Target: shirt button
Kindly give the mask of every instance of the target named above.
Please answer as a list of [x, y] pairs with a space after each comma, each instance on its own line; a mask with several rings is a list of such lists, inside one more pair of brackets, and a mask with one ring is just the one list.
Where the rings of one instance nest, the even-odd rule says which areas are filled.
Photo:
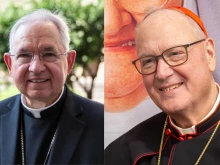
[[187, 138], [188, 140], [192, 139], [192, 136], [190, 136]]
[[168, 129], [170, 128], [166, 129], [165, 133], [167, 136], [171, 134], [172, 133], [170, 129]]
[[179, 137], [180, 142], [181, 141], [184, 141], [184, 138], [183, 137]]

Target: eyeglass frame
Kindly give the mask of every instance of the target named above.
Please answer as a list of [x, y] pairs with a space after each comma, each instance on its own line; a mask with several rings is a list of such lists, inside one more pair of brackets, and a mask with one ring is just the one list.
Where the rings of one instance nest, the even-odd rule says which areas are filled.
[[[55, 62], [53, 61], [48, 61], [42, 60], [42, 56], [47, 53], [52, 53], [50, 52], [46, 52], [44, 53], [40, 53], [38, 54], [39, 58], [40, 61], [45, 62]], [[32, 52], [28, 52], [26, 53], [32, 56], [30, 62], [24, 63], [21, 64], [26, 64], [31, 63], [34, 59], [34, 53]], [[57, 58], [62, 55], [65, 55], [69, 53], [67, 52], [63, 52], [65, 53], [61, 53], [57, 54], [53, 53], [52, 54], [56, 55]], [[19, 55], [13, 55], [15, 54], [8, 53], [10, 57], [15, 57]], [[21, 52], [20, 54], [22, 54]], [[25, 54], [24, 52], [23, 54]]]
[[[170, 66], [172, 67], [174, 66], [178, 66], [184, 64], [188, 59], [188, 53], [187, 48], [193, 45], [201, 42], [206, 40], [207, 39], [203, 39], [196, 41], [189, 44], [186, 44], [172, 47], [168, 49], [167, 49], [164, 51], [159, 55], [155, 56], [151, 55], [143, 56], [137, 59], [132, 61], [132, 63], [140, 74], [143, 75], [148, 75], [153, 73], [157, 71], [158, 61], [159, 57], [162, 57], [165, 62]], [[165, 52], [171, 49], [175, 48], [177, 47], [184, 47], [186, 51], [186, 60], [183, 62], [179, 64], [175, 65], [170, 65], [166, 60], [163, 55], [164, 53]], [[141, 73], [136, 65], [136, 62], [143, 58], [145, 58], [146, 57], [154, 57], [156, 62], [156, 66], [155, 69], [156, 67], [155, 71], [151, 72], [152, 73], [145, 74]]]

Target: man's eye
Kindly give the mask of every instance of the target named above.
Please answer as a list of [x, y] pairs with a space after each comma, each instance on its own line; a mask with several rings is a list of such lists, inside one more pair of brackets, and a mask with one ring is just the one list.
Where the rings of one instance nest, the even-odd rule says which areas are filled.
[[22, 58], [31, 58], [33, 56], [30, 54], [19, 54], [18, 56], [17, 54], [17, 59]]
[[181, 52], [171, 52], [170, 55], [173, 56], [181, 54]]
[[151, 64], [153, 61], [153, 59], [151, 58], [147, 59], [144, 59], [142, 62], [142, 66]]
[[175, 51], [177, 52], [171, 52], [170, 54], [171, 56], [180, 55], [184, 53], [185, 52], [179, 51]]
[[58, 56], [54, 53], [44, 53], [43, 56], [46, 57], [55, 57]]

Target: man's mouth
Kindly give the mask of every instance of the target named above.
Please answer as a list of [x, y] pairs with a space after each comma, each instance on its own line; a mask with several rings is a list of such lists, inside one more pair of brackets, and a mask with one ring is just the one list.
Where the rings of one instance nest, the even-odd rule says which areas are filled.
[[179, 87], [184, 83], [178, 83], [180, 84], [175, 84], [165, 88], [161, 88], [158, 90], [166, 92], [174, 89]]
[[135, 46], [135, 41], [129, 41], [120, 45], [123, 47], [128, 46]]
[[48, 81], [48, 79], [40, 79], [38, 80], [29, 80], [29, 82], [36, 83], [40, 83]]

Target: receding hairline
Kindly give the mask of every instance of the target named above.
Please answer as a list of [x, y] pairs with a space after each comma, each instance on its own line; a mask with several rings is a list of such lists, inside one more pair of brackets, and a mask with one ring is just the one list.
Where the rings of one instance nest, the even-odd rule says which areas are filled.
[[36, 22], [34, 21], [45, 22], [49, 22], [51, 23], [58, 29], [60, 37], [61, 37], [61, 42], [67, 51], [68, 49], [69, 51], [69, 45], [70, 41], [69, 30], [68, 24], [65, 18], [59, 13], [57, 11], [53, 12], [49, 10], [45, 9], [37, 9], [25, 15], [16, 21], [12, 27], [10, 31], [9, 42], [9, 51], [12, 51], [14, 38], [13, 38], [17, 31], [20, 27], [26, 24]]
[[[206, 38], [206, 36], [202, 30], [201, 28], [196, 21], [192, 19], [192, 18], [181, 11], [177, 9], [173, 8], [163, 7], [154, 7], [156, 8], [151, 8], [147, 10], [146, 9], [145, 15], [143, 20], [138, 24], [137, 25], [135, 29], [136, 33], [136, 35], [139, 30], [140, 26], [144, 23], [147, 18], [154, 14], [158, 12], [167, 11], [172, 11], [178, 13], [184, 17], [182, 18], [186, 18], [186, 19], [193, 28], [192, 29], [198, 37], [199, 38], [204, 37], [202, 38]], [[135, 39], [136, 41], [136, 36]]]

